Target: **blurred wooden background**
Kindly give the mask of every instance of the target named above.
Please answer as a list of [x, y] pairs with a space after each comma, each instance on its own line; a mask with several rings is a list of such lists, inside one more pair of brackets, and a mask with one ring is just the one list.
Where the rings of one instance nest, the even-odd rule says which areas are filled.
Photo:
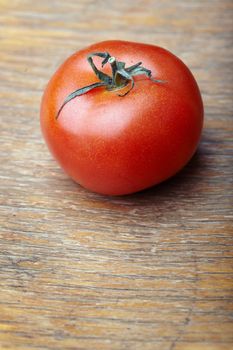
[[[232, 89], [233, 85], [232, 70], [233, 45], [232, 32], [233, 4], [231, 0], [162, 0], [117, 0], [16, 1], [0, 0], [0, 100], [1, 135], [0, 200], [0, 349], [22, 350], [33, 349], [48, 350], [229, 350], [233, 348], [232, 315], [233, 298], [232, 229]], [[67, 56], [86, 45], [106, 39], [122, 39], [150, 43], [162, 46], [177, 54], [192, 70], [201, 88], [205, 105], [205, 127], [199, 150], [187, 167], [174, 178], [156, 187], [131, 196], [114, 198], [93, 194], [78, 186], [65, 175], [51, 157], [41, 137], [39, 122], [40, 99], [45, 85], [54, 71]]]

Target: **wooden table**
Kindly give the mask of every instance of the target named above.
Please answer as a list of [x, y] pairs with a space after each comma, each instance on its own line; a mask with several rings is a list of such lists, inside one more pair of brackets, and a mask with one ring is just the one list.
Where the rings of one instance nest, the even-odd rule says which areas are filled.
[[[0, 65], [1, 85], [0, 89], [1, 99], [1, 172], [0, 305], [0, 349], [43, 350], [224, 350], [233, 349], [232, 298], [232, 167], [232, 56], [232, 0], [153, 1], [127, 0], [110, 1], [74, 0], [7, 1], [1, 0], [0, 5], [1, 39]], [[68, 55], [85, 46], [106, 39], [122, 39], [156, 44], [167, 48], [179, 56], [191, 69], [200, 85], [205, 105], [205, 126], [201, 143], [197, 153], [185, 169], [169, 181], [144, 192], [124, 197], [106, 197], [91, 193], [78, 186], [63, 173], [50, 155], [41, 135], [39, 123], [39, 108], [41, 95], [45, 85], [53, 72]]]

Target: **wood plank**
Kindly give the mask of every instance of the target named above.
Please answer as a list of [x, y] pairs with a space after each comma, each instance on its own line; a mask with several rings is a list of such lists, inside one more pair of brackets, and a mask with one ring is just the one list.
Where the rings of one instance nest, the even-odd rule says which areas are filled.
[[[32, 2], [28, 0], [7, 2], [2, 0], [0, 4], [0, 26], [1, 36], [0, 69], [1, 73], [0, 96], [1, 119], [0, 216], [0, 348], [14, 350], [40, 349], [47, 350], [125, 350], [229, 350], [233, 347], [232, 324], [232, 291], [233, 287], [232, 240], [232, 89], [233, 85], [232, 66], [233, 49], [232, 40], [232, 0], [154, 1], [150, 0], [118, 1], [87, 0], [47, 1]], [[92, 43], [107, 39], [123, 39], [160, 45], [175, 53], [191, 68], [201, 88], [205, 106], [205, 126], [200, 146], [194, 158], [177, 176], [154, 188], [127, 197], [106, 197], [89, 192], [74, 183], [60, 169], [49, 153], [41, 135], [39, 123], [39, 109], [42, 92], [50, 76], [66, 57], [75, 51]]]

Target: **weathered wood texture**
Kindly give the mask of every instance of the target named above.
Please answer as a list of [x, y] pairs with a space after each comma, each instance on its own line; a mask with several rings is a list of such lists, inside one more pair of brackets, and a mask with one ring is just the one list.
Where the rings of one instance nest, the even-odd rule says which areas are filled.
[[[1, 164], [0, 309], [0, 349], [107, 350], [224, 350], [233, 348], [232, 313], [233, 266], [232, 261], [232, 100], [232, 0], [122, 1], [65, 0], [11, 1], [0, 0], [1, 49], [0, 53], [1, 97]], [[116, 38], [145, 42], [164, 46], [182, 58], [191, 68], [199, 83], [205, 103], [205, 128], [198, 152], [185, 169], [172, 179], [154, 188], [131, 196], [116, 198], [103, 197], [89, 192], [78, 186], [65, 175], [51, 157], [42, 139], [39, 124], [39, 107], [42, 91], [51, 74], [66, 57], [76, 50], [93, 42]]]

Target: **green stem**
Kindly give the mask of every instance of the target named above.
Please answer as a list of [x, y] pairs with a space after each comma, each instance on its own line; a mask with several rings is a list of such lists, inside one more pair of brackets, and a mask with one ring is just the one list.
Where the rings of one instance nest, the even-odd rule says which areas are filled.
[[[133, 88], [135, 84], [134, 76], [139, 75], [146, 75], [149, 79], [155, 83], [165, 83], [165, 81], [154, 79], [150, 70], [142, 66], [142, 62], [137, 63], [129, 67], [125, 68], [125, 63], [116, 60], [116, 58], [112, 56], [107, 52], [101, 53], [92, 53], [87, 56], [87, 59], [93, 71], [99, 80], [100, 81], [76, 90], [67, 96], [60, 108], [56, 116], [57, 120], [65, 105], [73, 99], [77, 97], [87, 93], [92, 90], [96, 88], [102, 87], [106, 87], [106, 89], [111, 91], [118, 90], [125, 87], [131, 82], [131, 86], [127, 92], [123, 94], [118, 94], [118, 96], [124, 96], [128, 94]], [[93, 57], [95, 56], [103, 58], [102, 67], [108, 63], [111, 65], [112, 73], [111, 77], [97, 68], [93, 61]]]

